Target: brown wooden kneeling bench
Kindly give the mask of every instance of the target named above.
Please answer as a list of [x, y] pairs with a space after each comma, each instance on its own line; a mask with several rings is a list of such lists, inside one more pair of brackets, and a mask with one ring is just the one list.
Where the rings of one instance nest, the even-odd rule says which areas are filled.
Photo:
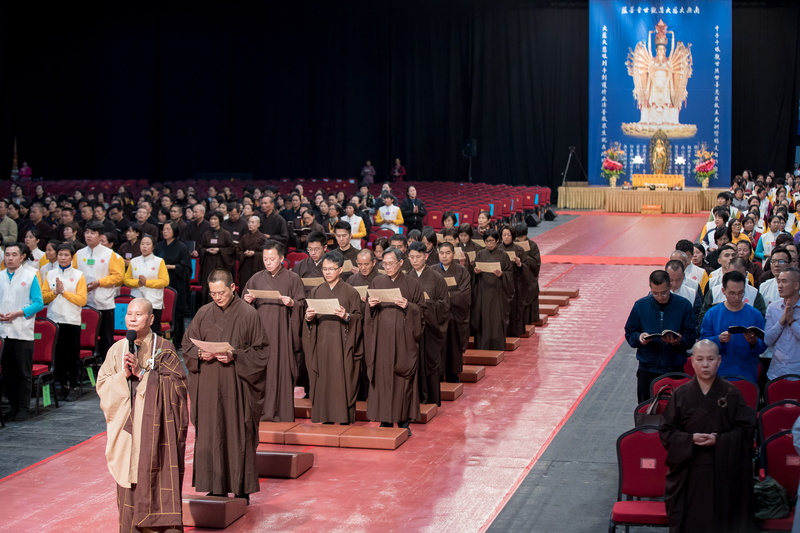
[[236, 498], [183, 494], [182, 501], [183, 525], [192, 527], [218, 529], [224, 529], [244, 515], [247, 507], [247, 501], [242, 498]]
[[426, 424], [436, 416], [438, 412], [438, 406], [435, 404], [420, 404], [420, 414], [418, 419], [411, 421], [417, 423]]
[[544, 314], [540, 314], [539, 316], [539, 320], [535, 322], [534, 321], [534, 326], [541, 327], [546, 325], [548, 321], [548, 315]]
[[567, 296], [571, 298], [575, 298], [579, 297], [579, 288], [554, 288], [541, 289], [540, 293], [541, 295], [554, 296]]
[[294, 414], [295, 418], [311, 418], [311, 414], [312, 404], [311, 399], [307, 398], [294, 398]]
[[514, 351], [519, 348], [521, 343], [521, 339], [517, 337], [507, 337], [505, 344], [505, 351]]
[[263, 421], [259, 423], [259, 443], [280, 444], [285, 444], [285, 432], [293, 428], [299, 424], [296, 422], [269, 422]]
[[504, 360], [504, 351], [484, 350], [480, 350], [468, 349], [463, 356], [463, 363], [470, 365], [478, 365], [495, 366]]
[[539, 296], [539, 301], [540, 305], [549, 305], [568, 306], [570, 303], [570, 299], [568, 296], [550, 295]]
[[454, 401], [463, 394], [464, 387], [462, 383], [453, 383], [441, 382], [440, 385], [440, 390], [441, 400], [446, 401]]
[[339, 438], [339, 446], [346, 448], [355, 448], [378, 449], [393, 450], [397, 448], [408, 439], [408, 430], [404, 428], [390, 428], [358, 426], [344, 426], [347, 430], [341, 434]]
[[520, 336], [523, 338], [528, 338], [532, 336], [535, 332], [535, 324], [525, 325], [525, 332]]
[[256, 456], [256, 469], [259, 477], [270, 478], [284, 478], [295, 479], [310, 469], [314, 463], [314, 454], [305, 452], [279, 452], [275, 451], [259, 450]]
[[348, 430], [351, 426], [303, 423], [299, 424], [285, 433], [285, 444], [292, 445], [323, 446], [336, 447], [340, 446], [339, 439], [341, 434]]
[[485, 377], [485, 367], [477, 365], [462, 365], [462, 371], [459, 375], [459, 379], [463, 382], [473, 383], [477, 382]]
[[559, 311], [559, 306], [552, 304], [544, 304], [540, 303], [539, 307], [540, 313], [551, 316], [557, 315]]

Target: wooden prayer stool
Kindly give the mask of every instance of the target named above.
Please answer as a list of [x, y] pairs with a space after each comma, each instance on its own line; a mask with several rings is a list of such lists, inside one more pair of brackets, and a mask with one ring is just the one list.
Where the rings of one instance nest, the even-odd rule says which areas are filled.
[[495, 366], [504, 360], [504, 351], [486, 350], [480, 350], [468, 349], [463, 356], [463, 363], [469, 365], [476, 365]]
[[547, 305], [568, 306], [570, 302], [570, 298], [568, 296], [550, 295], [539, 296], [539, 302], [541, 307], [542, 304]]
[[318, 424], [299, 424], [285, 433], [285, 444], [292, 445], [320, 446], [337, 447], [340, 445], [340, 436], [352, 426]]
[[367, 414], [367, 401], [356, 401], [356, 421], [369, 421]]
[[475, 344], [474, 337], [472, 336], [470, 336], [468, 341], [468, 345], [467, 348], [470, 349], [474, 349]]
[[247, 507], [247, 501], [242, 498], [237, 498], [197, 495], [189, 495], [183, 494], [182, 500], [183, 526], [216, 529], [224, 529], [244, 515]]
[[453, 383], [442, 382], [440, 385], [440, 393], [442, 401], [454, 401], [463, 394], [464, 387], [462, 383]]
[[294, 398], [294, 414], [295, 418], [311, 418], [312, 403], [310, 398]]
[[485, 377], [485, 367], [478, 365], [462, 365], [462, 371], [459, 375], [459, 378], [462, 382], [473, 383], [477, 382]]
[[539, 316], [539, 320], [535, 321], [533, 325], [536, 326], [541, 327], [546, 325], [548, 321], [548, 315], [544, 314], [540, 314]]
[[652, 204], [650, 205], [642, 205], [641, 210], [641, 214], [662, 215], [662, 206], [657, 204]]
[[375, 449], [392, 450], [396, 449], [404, 442], [408, 439], [408, 430], [405, 428], [388, 428], [364, 426], [349, 426], [347, 430], [340, 437], [339, 441], [341, 447], [348, 448], [356, 448]]
[[519, 348], [521, 343], [521, 339], [517, 337], [507, 337], [505, 344], [505, 351], [514, 351]]
[[559, 306], [552, 304], [544, 304], [540, 303], [539, 308], [540, 312], [546, 315], [553, 316], [557, 315], [559, 311]]
[[540, 291], [540, 295], [557, 296], [567, 296], [571, 298], [577, 298], [579, 295], [579, 288], [547, 288]]
[[435, 404], [420, 404], [420, 413], [419, 417], [411, 422], [417, 423], [426, 424], [436, 416], [438, 412], [438, 406]]
[[525, 332], [520, 336], [523, 338], [530, 338], [535, 332], [535, 325], [531, 324], [525, 326]]
[[310, 469], [314, 463], [314, 454], [305, 452], [283, 452], [264, 450], [257, 450], [256, 459], [256, 470], [260, 478], [283, 478], [296, 479]]
[[296, 422], [274, 422], [262, 421], [259, 425], [259, 443], [280, 444], [285, 444], [284, 433], [299, 424]]

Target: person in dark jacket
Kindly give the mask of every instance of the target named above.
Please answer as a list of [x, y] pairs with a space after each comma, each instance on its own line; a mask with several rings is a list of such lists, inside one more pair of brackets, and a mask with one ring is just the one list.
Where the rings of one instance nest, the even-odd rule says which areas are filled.
[[409, 186], [407, 190], [407, 197], [401, 202], [400, 209], [403, 216], [404, 223], [409, 231], [416, 229], [421, 230], [423, 226], [423, 220], [426, 214], [426, 210], [424, 205], [421, 200], [417, 197], [417, 192], [415, 186]]
[[[628, 344], [637, 350], [636, 357], [639, 363], [637, 373], [637, 385], [638, 399], [640, 403], [650, 398], [650, 385], [653, 380], [664, 374], [674, 372], [682, 372], [687, 356], [687, 350], [693, 346], [696, 339], [695, 322], [692, 304], [686, 298], [673, 295], [670, 291], [670, 278], [665, 270], [655, 270], [649, 276], [650, 295], [636, 301], [631, 311], [625, 326], [625, 334]], [[667, 329], [671, 332], [662, 335]]]

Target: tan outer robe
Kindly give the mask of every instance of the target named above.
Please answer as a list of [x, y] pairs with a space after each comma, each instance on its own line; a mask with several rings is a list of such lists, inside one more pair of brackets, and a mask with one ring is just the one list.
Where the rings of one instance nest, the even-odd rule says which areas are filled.
[[502, 276], [498, 277], [493, 273], [482, 272], [474, 275], [473, 294], [472, 320], [471, 324], [475, 331], [475, 348], [482, 350], [504, 350], [505, 346], [506, 330], [508, 325], [510, 310], [510, 304], [514, 290], [512, 271], [512, 264], [505, 252], [497, 246], [492, 252], [487, 249], [480, 250], [476, 255], [476, 262], [499, 262], [501, 266]]
[[[204, 303], [208, 301], [208, 284], [207, 280], [210, 273], [214, 270], [219, 268], [233, 273], [235, 258], [235, 253], [236, 249], [231, 235], [228, 231], [221, 228], [217, 230], [210, 229], [203, 234], [201, 239], [197, 244], [200, 261], [200, 282], [203, 288], [202, 295], [202, 300]], [[219, 248], [218, 253], [212, 254], [208, 252], [208, 248]]]
[[456, 285], [448, 287], [450, 299], [450, 318], [448, 326], [447, 339], [444, 351], [445, 357], [444, 368], [447, 379], [452, 379], [463, 371], [463, 354], [467, 348], [469, 340], [470, 310], [472, 299], [470, 274], [467, 268], [454, 262], [446, 272], [440, 264], [433, 268], [445, 278], [454, 278]]
[[[323, 276], [321, 268], [322, 266], [322, 260], [320, 259], [319, 264], [315, 264], [313, 260], [309, 257], [308, 257], [294, 265], [292, 271], [302, 278], [322, 278]], [[304, 284], [304, 288], [307, 296], [315, 287], [305, 286]]]
[[319, 315], [309, 322], [304, 320], [303, 344], [307, 359], [310, 383], [309, 395], [312, 401], [311, 422], [354, 423], [356, 398], [360, 365], [363, 356], [362, 319], [362, 303], [356, 290], [341, 280], [339, 280], [332, 290], [327, 282], [313, 289], [309, 298], [316, 299], [338, 299], [339, 303], [350, 315], [349, 323], [333, 315]]
[[[182, 347], [185, 361], [189, 371], [189, 392], [191, 399], [191, 418], [196, 430], [193, 471], [193, 486], [200, 492], [250, 494], [259, 490], [258, 477], [255, 468], [255, 454], [258, 441], [258, 426], [264, 399], [264, 385], [268, 351], [268, 341], [256, 311], [235, 294], [230, 304], [223, 310], [214, 302], [204, 305], [195, 316], [185, 334]], [[215, 342], [228, 342], [235, 348], [233, 363], [224, 364], [216, 360], [206, 361], [198, 359], [198, 348], [191, 342], [191, 338]]]
[[441, 406], [440, 383], [444, 375], [443, 355], [446, 339], [449, 320], [450, 306], [449, 295], [446, 283], [441, 274], [426, 266], [419, 275], [415, 270], [408, 276], [413, 279], [417, 279], [423, 288], [425, 301], [425, 322], [420, 351], [420, 364], [419, 373], [420, 399], [421, 403], [434, 403]]
[[[254, 233], [250, 231], [242, 235], [236, 247], [237, 258], [239, 262], [238, 279], [237, 285], [240, 287], [240, 291], [254, 274], [264, 269], [262, 246], [267, 239], [259, 230]], [[252, 256], [245, 256], [244, 252], [249, 250], [256, 253]]]
[[385, 275], [376, 276], [369, 287], [379, 289], [400, 288], [402, 295], [409, 301], [405, 311], [393, 304], [382, 303], [374, 307], [366, 307], [364, 321], [364, 343], [369, 381], [369, 391], [367, 407], [367, 415], [370, 420], [391, 423], [398, 423], [417, 418], [419, 414], [419, 401], [416, 375], [418, 364], [418, 353], [424, 318], [424, 300], [422, 287], [419, 283], [401, 272], [394, 280]]
[[[181, 488], [183, 480], [185, 447], [189, 416], [187, 400], [186, 375], [171, 342], [152, 334], [145, 342], [139, 354], [140, 365], [147, 369], [140, 381], [128, 382], [123, 365], [124, 356], [127, 352], [127, 340], [120, 340], [111, 347], [98, 374], [97, 391], [108, 426], [106, 454], [109, 470], [117, 483], [121, 530], [129, 531], [136, 527], [168, 527], [182, 525], [181, 502]], [[152, 341], [155, 336], [156, 347], [152, 351]], [[153, 356], [153, 365], [146, 363]]]
[[279, 300], [255, 299], [253, 303], [261, 320], [262, 328], [269, 341], [269, 356], [266, 371], [266, 383], [264, 404], [261, 421], [288, 422], [294, 421], [294, 388], [298, 373], [298, 362], [302, 354], [301, 337], [301, 325], [305, 309], [305, 292], [300, 276], [281, 267], [275, 276], [264, 270], [255, 274], [244, 289], [267, 290], [278, 290], [282, 296], [290, 296], [294, 301], [294, 307], [287, 307]]

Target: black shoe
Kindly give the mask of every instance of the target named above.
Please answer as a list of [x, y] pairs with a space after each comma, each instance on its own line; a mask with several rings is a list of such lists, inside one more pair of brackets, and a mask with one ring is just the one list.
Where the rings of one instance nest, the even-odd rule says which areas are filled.
[[9, 417], [5, 420], [20, 422], [28, 420], [30, 417], [29, 411], [25, 410], [20, 410], [13, 418]]
[[382, 422], [381, 422], [379, 427], [392, 427], [392, 423]]
[[12, 409], [8, 411], [3, 415], [6, 421], [15, 421], [17, 416], [18, 416], [19, 410], [15, 409]]
[[249, 494], [243, 494], [241, 495], [235, 495], [236, 498], [241, 498], [246, 500], [248, 507], [250, 504], [250, 499]]
[[59, 400], [62, 401], [66, 402], [68, 397], [70, 393], [70, 389], [67, 387], [62, 386], [60, 390], [59, 396]]
[[409, 426], [410, 422], [410, 420], [406, 420], [406, 421], [398, 423], [398, 427], [406, 429], [408, 432], [408, 437], [412, 436], [412, 433]]
[[223, 494], [219, 494], [211, 492], [210, 492], [206, 495], [209, 496], [220, 497], [227, 498], [228, 496], [228, 494], [227, 493]]

